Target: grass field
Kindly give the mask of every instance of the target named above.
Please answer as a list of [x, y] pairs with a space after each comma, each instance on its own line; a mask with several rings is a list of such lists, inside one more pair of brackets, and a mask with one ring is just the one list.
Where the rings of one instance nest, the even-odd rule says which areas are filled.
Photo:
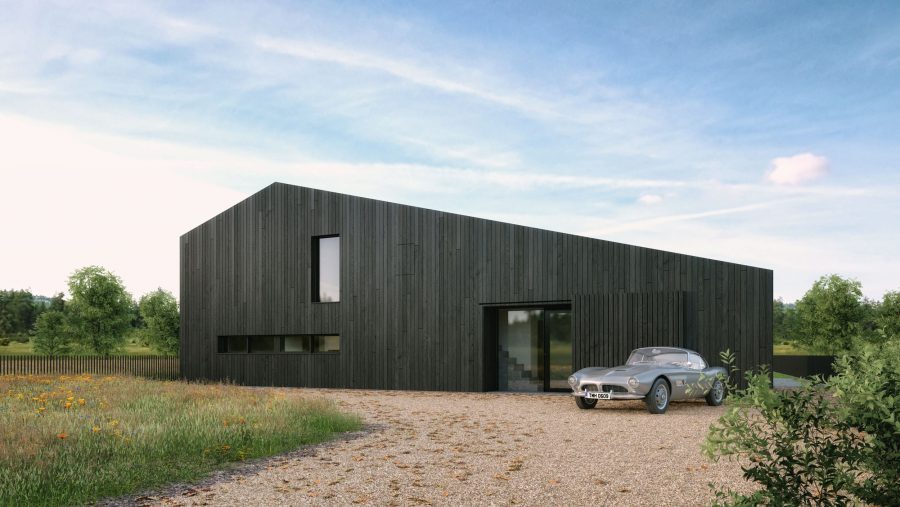
[[[33, 349], [31, 342], [22, 343], [15, 341], [11, 341], [7, 346], [0, 346], [0, 355], [39, 355]], [[114, 355], [144, 356], [145, 355], [158, 355], [160, 354], [151, 348], [134, 343], [126, 343], [121, 350]], [[73, 355], [95, 355], [88, 351], [81, 352], [75, 351]]]
[[127, 377], [66, 377], [0, 376], [0, 477], [0, 505], [68, 505], [88, 503], [101, 498], [123, 495], [173, 482], [194, 480], [231, 462], [283, 453], [302, 445], [324, 441], [337, 432], [356, 430], [362, 425], [358, 417], [342, 414], [328, 401], [288, 398], [273, 390], [251, 390], [233, 386], [163, 382]]
[[807, 350], [800, 346], [795, 344], [789, 344], [774, 344], [773, 351], [774, 355], [807, 355], [811, 356], [822, 355], [828, 355], [821, 353]]

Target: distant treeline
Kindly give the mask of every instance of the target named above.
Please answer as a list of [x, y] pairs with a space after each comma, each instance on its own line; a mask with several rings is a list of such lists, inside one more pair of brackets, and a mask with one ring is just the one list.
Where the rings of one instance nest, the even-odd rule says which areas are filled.
[[163, 354], [176, 354], [179, 347], [179, 313], [177, 301], [171, 293], [160, 288], [143, 296], [136, 302], [128, 292], [119, 277], [99, 266], [89, 266], [75, 271], [67, 281], [71, 299], [65, 300], [62, 292], [51, 298], [34, 295], [28, 290], [0, 290], [0, 345], [8, 345], [11, 340], [23, 342], [31, 341], [36, 352], [49, 355], [64, 355], [76, 350], [108, 356], [124, 346], [126, 335], [135, 336], [142, 343]]
[[833, 274], [819, 278], [802, 298], [793, 303], [786, 303], [780, 299], [774, 300], [774, 340], [776, 344], [794, 344], [815, 352], [835, 354], [852, 349], [857, 342], [882, 343], [889, 337], [900, 335], [900, 291], [890, 291], [885, 293], [881, 300], [871, 300], [863, 297], [862, 284], [858, 281]]

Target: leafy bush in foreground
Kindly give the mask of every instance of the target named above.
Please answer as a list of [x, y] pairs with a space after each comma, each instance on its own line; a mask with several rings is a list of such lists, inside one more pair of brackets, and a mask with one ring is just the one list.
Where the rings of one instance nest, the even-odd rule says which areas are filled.
[[[828, 381], [816, 379], [795, 390], [772, 390], [767, 371], [748, 372], [746, 389], [732, 389], [727, 411], [710, 429], [704, 448], [705, 454], [714, 459], [724, 457], [739, 459], [745, 478], [759, 485], [760, 489], [749, 495], [728, 491], [717, 493], [718, 502], [727, 505], [841, 505], [865, 503], [888, 505], [900, 498], [900, 420], [900, 340], [895, 338], [880, 346], [866, 345], [839, 360], [836, 365], [836, 376]], [[723, 361], [733, 364], [733, 356], [724, 354]]]

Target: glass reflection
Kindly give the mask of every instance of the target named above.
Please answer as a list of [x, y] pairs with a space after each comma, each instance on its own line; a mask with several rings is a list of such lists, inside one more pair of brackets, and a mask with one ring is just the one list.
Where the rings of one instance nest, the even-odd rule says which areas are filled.
[[340, 237], [325, 237], [318, 240], [318, 257], [319, 261], [318, 272], [319, 277], [318, 284], [319, 292], [318, 296], [320, 302], [336, 302], [340, 301]]
[[513, 391], [542, 391], [544, 387], [544, 372], [540, 330], [542, 310], [499, 310], [499, 374], [498, 378], [500, 390]]
[[572, 373], [572, 330], [571, 311], [547, 311], [545, 317], [549, 351], [549, 386], [550, 390], [561, 389], [568, 389], [567, 377]]

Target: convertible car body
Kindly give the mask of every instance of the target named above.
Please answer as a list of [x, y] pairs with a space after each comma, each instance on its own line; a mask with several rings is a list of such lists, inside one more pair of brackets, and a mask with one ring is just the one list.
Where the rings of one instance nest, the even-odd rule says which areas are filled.
[[590, 367], [579, 370], [569, 377], [568, 381], [578, 406], [583, 409], [594, 408], [599, 401], [618, 400], [644, 400], [650, 412], [660, 414], [666, 411], [670, 401], [698, 398], [706, 398], [707, 403], [714, 406], [721, 405], [726, 395], [724, 380], [728, 372], [722, 367], [709, 367], [707, 362], [696, 352], [687, 349], [668, 347], [648, 347], [634, 350], [630, 355], [625, 365], [609, 368]]

